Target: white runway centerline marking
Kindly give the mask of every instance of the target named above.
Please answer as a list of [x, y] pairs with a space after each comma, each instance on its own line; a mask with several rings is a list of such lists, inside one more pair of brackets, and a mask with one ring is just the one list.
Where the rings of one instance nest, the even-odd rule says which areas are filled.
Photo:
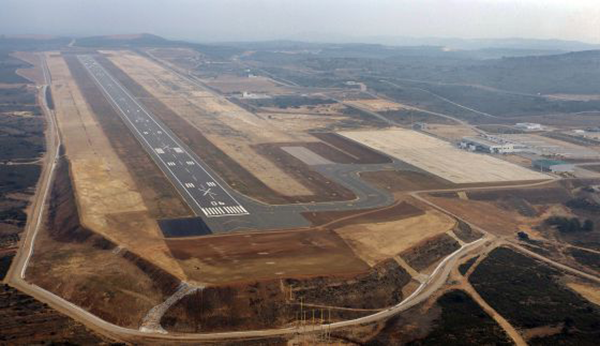
[[[113, 105], [130, 129], [168, 178], [173, 181], [175, 186], [193, 209], [195, 204], [197, 213], [212, 217], [249, 214], [230, 193], [214, 179], [197, 158], [186, 151], [186, 147], [154, 118], [125, 88], [100, 65], [96, 63], [92, 57], [84, 55], [78, 57], [102, 91], [105, 96]], [[200, 184], [201, 188], [196, 188], [196, 184], [189, 182], [183, 183], [191, 177], [195, 181], [205, 181], [207, 188]], [[181, 166], [186, 165], [190, 168], [184, 167], [186, 174], [174, 167], [178, 161]], [[206, 204], [213, 205], [207, 208]], [[232, 204], [239, 206], [228, 206]]]

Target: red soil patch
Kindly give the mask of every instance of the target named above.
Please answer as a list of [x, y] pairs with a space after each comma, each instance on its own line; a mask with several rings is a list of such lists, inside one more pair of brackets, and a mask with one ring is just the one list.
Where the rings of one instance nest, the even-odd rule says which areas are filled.
[[265, 233], [241, 234], [181, 240], [165, 240], [173, 256], [180, 261], [184, 270], [191, 279], [209, 283], [236, 282], [288, 277], [304, 277], [331, 274], [359, 273], [368, 270], [369, 266], [357, 257], [342, 239], [333, 231], [308, 230]]

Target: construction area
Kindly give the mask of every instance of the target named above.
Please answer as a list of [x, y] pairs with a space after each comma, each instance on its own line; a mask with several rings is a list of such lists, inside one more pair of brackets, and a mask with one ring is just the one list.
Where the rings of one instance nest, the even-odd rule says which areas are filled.
[[[496, 144], [473, 125], [431, 110], [421, 114], [438, 119], [430, 124], [412, 119], [422, 109], [371, 91], [365, 83], [320, 84], [311, 88], [263, 73], [253, 65], [237, 65], [244, 54], [218, 63], [190, 48], [128, 48], [66, 49], [39, 54], [47, 66], [54, 115], [62, 143], [56, 158], [55, 178], [49, 180], [47, 210], [34, 236], [26, 239], [30, 249], [18, 280], [51, 298], [47, 300], [67, 310], [76, 307], [76, 316], [94, 327], [97, 319], [127, 342], [181, 342], [288, 342], [295, 345], [328, 344], [333, 342], [394, 344], [412, 333], [407, 326], [414, 325], [430, 333], [451, 312], [503, 343], [530, 337], [537, 331], [529, 326], [516, 330], [490, 307], [496, 296], [481, 297], [474, 288], [489, 293], [488, 281], [476, 275], [478, 270], [492, 270], [497, 257], [518, 263], [522, 255], [505, 251], [532, 252], [593, 276], [593, 255], [577, 253], [589, 239], [600, 241], [590, 222], [598, 222], [596, 180], [561, 179], [559, 170], [584, 165], [596, 170], [595, 149], [538, 133], [494, 134], [498, 138], [517, 145]], [[530, 169], [532, 159], [511, 156], [520, 146], [532, 148], [534, 155], [587, 159], [583, 164], [549, 159]], [[591, 296], [592, 285], [570, 279], [568, 288]], [[562, 235], [559, 228], [564, 222], [577, 230]], [[32, 79], [43, 82], [39, 71], [28, 71]], [[455, 144], [470, 139], [463, 151]]]
[[408, 163], [421, 169], [454, 183], [474, 183], [499, 182], [550, 179], [545, 175], [490, 156], [462, 151], [447, 142], [415, 131], [397, 128], [388, 130], [376, 131], [355, 131], [341, 132], [340, 134], [359, 143]]

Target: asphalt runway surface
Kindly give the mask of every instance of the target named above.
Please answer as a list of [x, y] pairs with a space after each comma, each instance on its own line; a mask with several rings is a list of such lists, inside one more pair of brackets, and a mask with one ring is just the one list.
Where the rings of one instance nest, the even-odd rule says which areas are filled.
[[107, 98], [113, 105], [134, 135], [173, 184], [196, 214], [209, 218], [236, 215], [247, 215], [248, 211], [206, 170], [205, 164], [192, 154], [170, 130], [148, 111], [112, 76], [92, 57], [88, 55], [81, 55], [77, 57]]
[[202, 218], [214, 233], [227, 232], [237, 230], [278, 229], [306, 227], [311, 225], [300, 213], [307, 212], [354, 210], [377, 208], [391, 205], [394, 201], [392, 194], [365, 183], [359, 176], [359, 172], [400, 169], [407, 169], [407, 165], [397, 160], [388, 164], [355, 165], [334, 163], [310, 166], [315, 170], [354, 192], [358, 198], [348, 201], [277, 205], [267, 205], [245, 196], [232, 189], [164, 124], [150, 112], [113, 76], [90, 55], [79, 55], [78, 59], [107, 99], [144, 148], [175, 187], [196, 215]]

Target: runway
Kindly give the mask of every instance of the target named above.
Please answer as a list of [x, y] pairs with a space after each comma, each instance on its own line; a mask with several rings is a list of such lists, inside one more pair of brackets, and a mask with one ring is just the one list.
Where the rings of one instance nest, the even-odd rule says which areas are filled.
[[[246, 230], [265, 230], [309, 227], [311, 223], [301, 214], [307, 212], [359, 210], [383, 207], [393, 204], [394, 198], [392, 194], [367, 183], [358, 177], [360, 172], [384, 170], [407, 169], [405, 164], [396, 160], [388, 164], [354, 165], [323, 162], [310, 168], [355, 192], [356, 199], [345, 201], [268, 205], [243, 195], [232, 189], [206, 164], [190, 149], [156, 116], [146, 109], [136, 97], [129, 91], [91, 55], [78, 55], [78, 59], [99, 88], [134, 135], [181, 195], [197, 216], [201, 217], [213, 233], [217, 233]], [[199, 231], [186, 236], [205, 234]]]
[[79, 60], [106, 97], [110, 101], [131, 131], [196, 214], [208, 218], [249, 215], [249, 211], [235, 198], [227, 190], [220, 182], [211, 175], [203, 162], [192, 153], [165, 125], [146, 109], [111, 75], [92, 57], [88, 55], [78, 55]]

